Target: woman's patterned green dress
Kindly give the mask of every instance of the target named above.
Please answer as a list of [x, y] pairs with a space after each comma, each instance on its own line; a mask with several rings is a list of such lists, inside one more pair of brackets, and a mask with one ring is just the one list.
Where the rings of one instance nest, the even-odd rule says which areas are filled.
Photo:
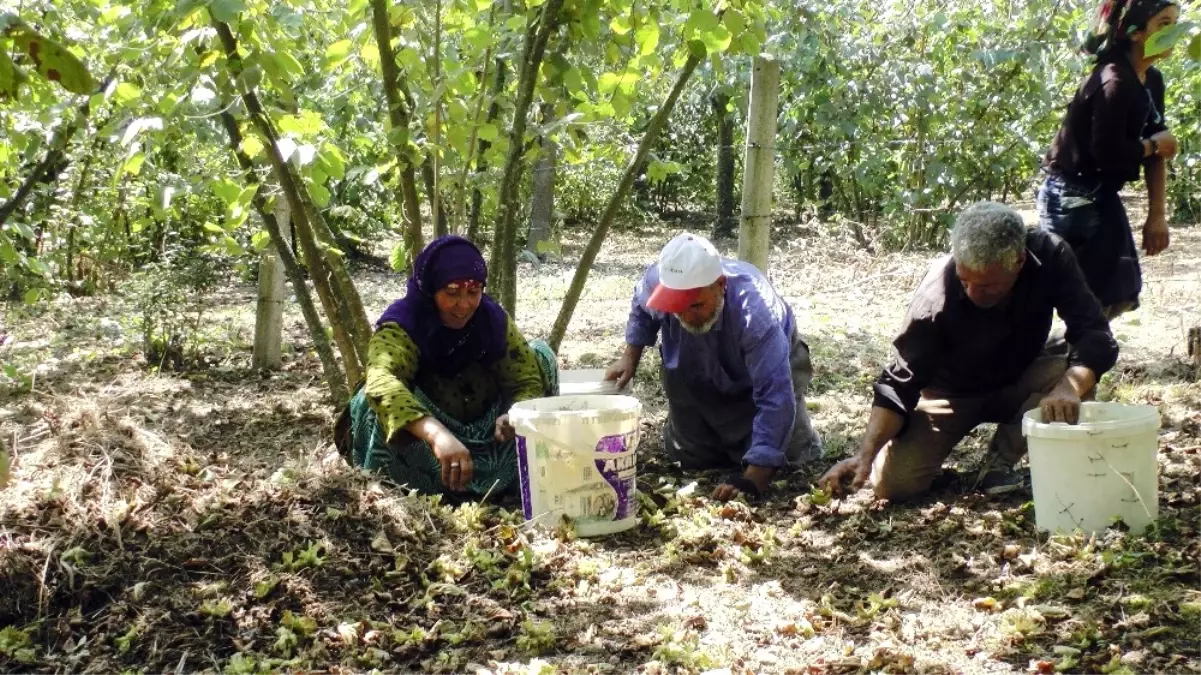
[[446, 494], [441, 477], [441, 467], [428, 444], [404, 430], [410, 423], [431, 414], [470, 450], [475, 470], [467, 491], [473, 496], [502, 495], [517, 485], [517, 465], [515, 441], [499, 443], [494, 440], [495, 421], [515, 402], [559, 394], [556, 356], [544, 342], [536, 341], [527, 344], [510, 317], [506, 336], [507, 354], [489, 367], [473, 363], [454, 377], [444, 377], [428, 369], [419, 369], [420, 355], [417, 346], [403, 329], [392, 323], [382, 325], [370, 340], [365, 384], [357, 389], [339, 424], [339, 446], [354, 465], [386, 475], [391, 481], [423, 494]]

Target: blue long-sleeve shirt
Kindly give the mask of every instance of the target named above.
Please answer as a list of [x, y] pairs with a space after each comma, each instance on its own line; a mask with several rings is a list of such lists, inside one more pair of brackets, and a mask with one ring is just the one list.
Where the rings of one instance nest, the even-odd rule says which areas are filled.
[[677, 317], [648, 308], [646, 303], [659, 281], [658, 264], [652, 264], [636, 287], [626, 330], [626, 340], [629, 345], [652, 347], [661, 333], [660, 353], [665, 367], [685, 373], [698, 386], [710, 386], [725, 394], [751, 396], [756, 406], [750, 446], [742, 461], [750, 465], [780, 467], [786, 463], [785, 449], [795, 421], [796, 403], [790, 367], [791, 338], [794, 328], [793, 312], [760, 271], [749, 263], [723, 258], [723, 266], [727, 280], [723, 310], [713, 329], [702, 335], [691, 334], [681, 326]]

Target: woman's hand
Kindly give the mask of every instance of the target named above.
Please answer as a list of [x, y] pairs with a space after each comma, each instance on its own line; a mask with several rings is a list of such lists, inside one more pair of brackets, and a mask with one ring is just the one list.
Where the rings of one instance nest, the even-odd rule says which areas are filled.
[[451, 432], [443, 428], [435, 433], [430, 445], [436, 458], [441, 463], [443, 484], [451, 491], [462, 492], [466, 490], [473, 476], [473, 464], [470, 452]]
[[1170, 234], [1165, 217], [1161, 214], [1152, 213], [1147, 219], [1143, 231], [1143, 248], [1148, 256], [1154, 256], [1167, 249], [1170, 243]]
[[1151, 136], [1151, 140], [1155, 141], [1158, 147], [1156, 156], [1168, 159], [1174, 158], [1178, 151], [1178, 142], [1170, 130], [1164, 130]]
[[496, 441], [501, 443], [509, 441], [515, 438], [515, 429], [510, 423], [510, 419], [508, 414], [504, 414], [497, 418], [495, 426], [495, 432], [494, 437]]

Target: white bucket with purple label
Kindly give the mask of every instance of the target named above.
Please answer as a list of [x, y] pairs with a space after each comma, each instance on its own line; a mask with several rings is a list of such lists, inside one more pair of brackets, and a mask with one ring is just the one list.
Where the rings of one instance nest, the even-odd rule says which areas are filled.
[[631, 529], [637, 522], [636, 471], [641, 403], [633, 397], [612, 395], [577, 395], [535, 399], [515, 404], [508, 413], [516, 431], [520, 486], [525, 519], [542, 525], [555, 526], [566, 516], [572, 521], [581, 537], [601, 536]]

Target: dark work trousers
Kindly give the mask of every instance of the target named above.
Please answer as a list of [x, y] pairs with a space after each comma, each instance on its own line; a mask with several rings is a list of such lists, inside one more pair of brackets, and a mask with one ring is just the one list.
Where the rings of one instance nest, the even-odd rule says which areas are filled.
[[[738, 467], [751, 443], [752, 428], [757, 409], [749, 389], [740, 395], [725, 394], [702, 382], [698, 383], [687, 374], [661, 367], [662, 384], [668, 401], [668, 417], [663, 432], [664, 447], [667, 454], [687, 469], [702, 469]], [[791, 341], [790, 364], [796, 404], [796, 414], [792, 431], [784, 451], [790, 466], [797, 466], [820, 457], [822, 449], [821, 440], [812, 427], [804, 400], [813, 372], [808, 347], [794, 328]]]

